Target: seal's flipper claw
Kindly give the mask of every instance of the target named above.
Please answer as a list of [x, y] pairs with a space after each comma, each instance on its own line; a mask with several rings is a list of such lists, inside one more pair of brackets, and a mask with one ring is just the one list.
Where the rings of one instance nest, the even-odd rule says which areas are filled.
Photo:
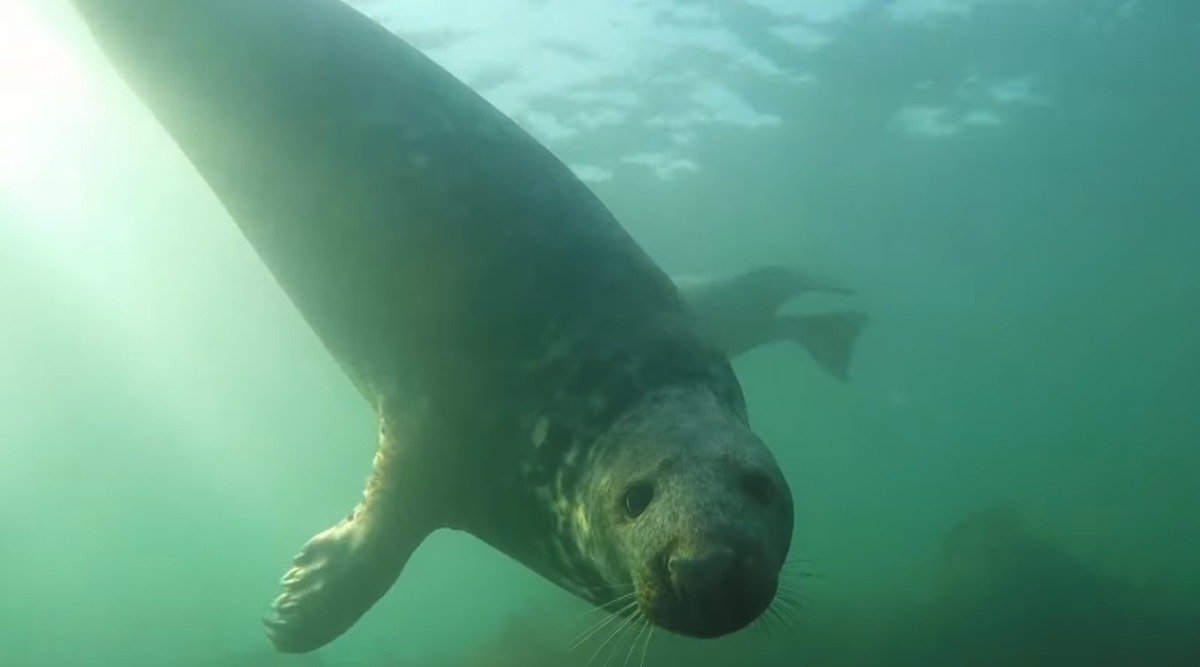
[[849, 379], [849, 371], [857, 338], [869, 320], [866, 314], [859, 312], [838, 312], [830, 313], [782, 316], [779, 321], [790, 338], [803, 347], [823, 370], [840, 380], [845, 381]]

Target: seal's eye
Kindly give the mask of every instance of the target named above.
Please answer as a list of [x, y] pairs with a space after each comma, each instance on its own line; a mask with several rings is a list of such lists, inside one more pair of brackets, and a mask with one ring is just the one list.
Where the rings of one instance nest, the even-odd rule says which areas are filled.
[[640, 481], [632, 484], [626, 488], [623, 499], [623, 508], [627, 516], [632, 519], [639, 517], [648, 507], [654, 496], [654, 487], [648, 482]]
[[774, 484], [772, 480], [768, 475], [758, 472], [752, 472], [743, 476], [742, 481], [743, 490], [749, 497], [762, 504], [769, 504], [774, 497]]

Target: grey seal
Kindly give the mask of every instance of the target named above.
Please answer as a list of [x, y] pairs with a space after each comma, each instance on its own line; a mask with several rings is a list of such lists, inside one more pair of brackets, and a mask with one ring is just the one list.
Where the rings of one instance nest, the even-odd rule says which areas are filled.
[[72, 0], [102, 51], [207, 182], [292, 302], [378, 415], [378, 448], [362, 499], [345, 519], [310, 539], [295, 557], [265, 623], [269, 640], [282, 652], [309, 652], [342, 635], [389, 590], [414, 551], [433, 530], [465, 530], [562, 588], [602, 608], [682, 635], [713, 638], [745, 628], [775, 601], [793, 530], [793, 496], [769, 449], [749, 428], [744, 396], [725, 353], [705, 339], [675, 286], [594, 195], [560, 160], [480, 96], [398, 37], [339, 0]]
[[797, 267], [781, 265], [765, 265], [730, 276], [677, 275], [673, 279], [694, 315], [701, 333], [733, 359], [763, 345], [785, 341], [797, 344], [828, 374], [842, 381], [848, 380], [856, 340], [870, 320], [866, 314], [858, 311], [803, 313], [779, 312], [786, 302], [807, 292], [821, 292], [851, 297], [857, 291]]

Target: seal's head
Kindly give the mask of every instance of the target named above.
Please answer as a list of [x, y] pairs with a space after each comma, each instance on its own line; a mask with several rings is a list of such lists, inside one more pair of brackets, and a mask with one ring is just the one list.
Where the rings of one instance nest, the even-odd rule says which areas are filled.
[[788, 553], [794, 524], [792, 495], [771, 453], [735, 410], [704, 389], [679, 389], [657, 394], [628, 413], [598, 441], [583, 481], [575, 529], [581, 545], [614, 592], [607, 601], [620, 608], [636, 600], [636, 609], [653, 624], [678, 634], [701, 638], [717, 637], [743, 629], [761, 616], [775, 599], [780, 573]]

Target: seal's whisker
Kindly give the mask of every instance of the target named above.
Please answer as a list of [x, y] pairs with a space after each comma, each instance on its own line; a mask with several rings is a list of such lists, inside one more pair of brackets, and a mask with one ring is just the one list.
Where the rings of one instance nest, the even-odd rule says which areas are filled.
[[776, 593], [776, 599], [780, 599], [786, 602], [797, 604], [803, 600], [804, 596], [804, 592], [796, 582], [781, 581]]
[[590, 616], [598, 611], [613, 612], [613, 607], [619, 605], [624, 606], [633, 598], [638, 594], [634, 591], [602, 603], [596, 604], [587, 612]]
[[770, 606], [756, 622], [755, 625], [756, 629], [764, 635], [769, 641], [771, 638], [771, 631], [773, 623], [777, 623], [779, 619], [777, 611]]
[[[624, 631], [626, 635], [633, 634], [626, 660], [625, 667], [628, 667], [628, 662], [646, 624], [648, 620], [644, 615], [639, 612], [634, 614], [634, 617]], [[614, 654], [616, 651], [616, 647], [614, 647]], [[610, 660], [614, 656], [610, 656]]]
[[772, 609], [772, 615], [774, 619], [784, 630], [791, 631], [795, 631], [798, 626], [798, 621], [794, 615], [785, 607], [777, 607]]
[[778, 605], [792, 608], [799, 607], [797, 595], [788, 590], [781, 590], [777, 592], [775, 599], [772, 601], [772, 605]]
[[820, 578], [824, 576], [813, 573], [812, 568], [815, 563], [814, 559], [804, 558], [793, 558], [784, 561], [780, 569], [780, 574], [793, 577], [809, 578], [813, 577]]
[[629, 583], [605, 585], [592, 587], [582, 587], [586, 590], [599, 591], [607, 591], [628, 590], [634, 588], [636, 584], [632, 582]]
[[793, 597], [790, 591], [780, 587], [776, 592], [774, 599], [770, 602], [770, 607], [778, 604], [785, 604], [792, 601]]
[[797, 592], [793, 592], [789, 590], [785, 590], [777, 592], [776, 600], [781, 604], [796, 612], [804, 612], [805, 610], [803, 603], [803, 599], [801, 594]]
[[[614, 614], [620, 614], [628, 612], [637, 602], [635, 598], [637, 592], [632, 592], [602, 603], [596, 604], [583, 615], [588, 618], [598, 612], [604, 612], [604, 615], [599, 623], [599, 627], [602, 627], [606, 621], [611, 621]], [[590, 630], [584, 630], [583, 634], [587, 634]], [[592, 625], [592, 629], [598, 626]], [[578, 637], [576, 641], [582, 641]]]
[[625, 616], [621, 622], [607, 637], [601, 645], [589, 659], [585, 666], [590, 666], [595, 659], [614, 638], [619, 635], [626, 625], [638, 616], [635, 614], [630, 614]]
[[784, 561], [784, 565], [791, 565], [801, 563], [810, 564], [814, 562], [814, 559], [808, 558], [799, 557], [795, 558], [788, 559]]
[[765, 613], [756, 620], [753, 625], [756, 631], [764, 635], [769, 641], [770, 637], [770, 624], [775, 615], [774, 610], [769, 606]]
[[782, 569], [780, 572], [780, 578], [799, 579], [807, 579], [812, 578], [825, 579], [823, 575], [806, 570], [788, 569]]
[[649, 646], [655, 632], [656, 626], [648, 621], [649, 631], [646, 637], [639, 665], [639, 667], [644, 667]]
[[788, 598], [777, 596], [775, 600], [768, 609], [769, 614], [788, 630], [793, 631], [800, 625], [798, 609], [796, 604]]
[[782, 603], [771, 606], [777, 616], [784, 617], [793, 620], [798, 620], [799, 610], [792, 605], [785, 603]]
[[810, 579], [828, 579], [825, 575], [809, 572], [794, 572], [782, 571], [780, 577], [781, 581], [789, 581], [793, 582]]
[[636, 606], [636, 600], [601, 619], [591, 627], [583, 631], [580, 636], [574, 639], [568, 651], [573, 651], [591, 638], [601, 630], [612, 623], [616, 620], [622, 618]]
[[628, 667], [629, 663], [639, 641], [649, 625], [649, 619], [643, 616], [642, 618], [642, 622], [629, 648], [623, 667]]
[[597, 606], [600, 608], [608, 607], [616, 603], [627, 601], [637, 595], [637, 591], [632, 591], [619, 596]]
[[770, 627], [776, 623], [782, 623], [779, 617], [779, 610], [772, 606], [767, 607], [767, 613], [762, 615], [760, 627], [769, 640], [770, 637]]
[[621, 644], [633, 627], [640, 615], [635, 614], [630, 616], [626, 623], [625, 622], [619, 632], [620, 638], [613, 646], [609, 654], [602, 667], [608, 667], [611, 662], [619, 650]]
[[594, 637], [599, 632], [612, 624], [616, 621], [624, 618], [637, 604], [636, 600], [601, 619], [587, 630], [585, 630], [572, 642], [570, 650], [574, 650], [580, 647]]

